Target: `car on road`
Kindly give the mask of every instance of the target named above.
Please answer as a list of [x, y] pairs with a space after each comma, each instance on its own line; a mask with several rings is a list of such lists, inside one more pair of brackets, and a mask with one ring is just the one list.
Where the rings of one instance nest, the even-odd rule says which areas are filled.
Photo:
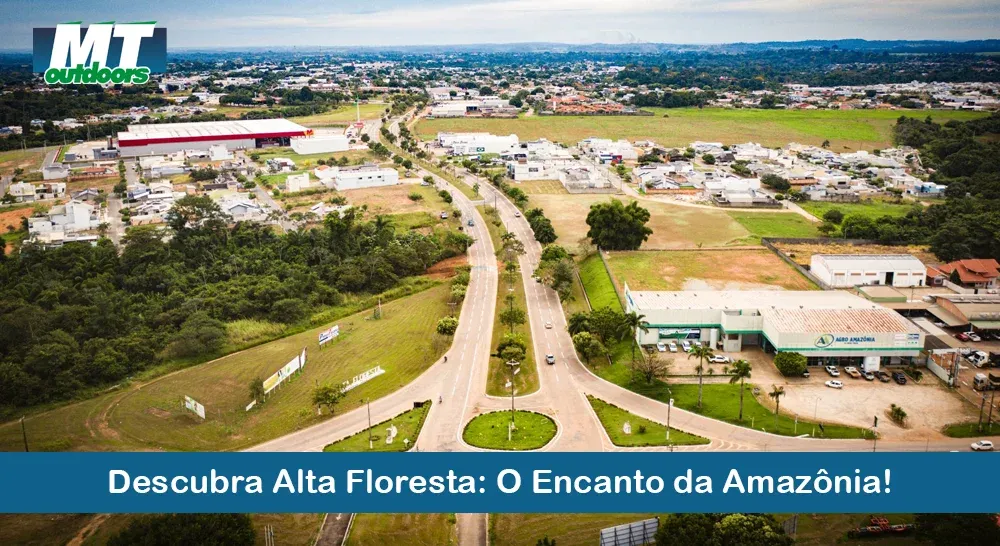
[[548, 329], [552, 329], [553, 327], [552, 323], [550, 322], [546, 322], [545, 324], [545, 328]]
[[843, 384], [841, 381], [837, 380], [829, 380], [825, 382], [825, 386], [836, 389], [841, 389], [843, 388]]
[[907, 381], [906, 376], [901, 372], [892, 372], [892, 378], [897, 384], [901, 385], [905, 385]]
[[845, 373], [846, 373], [853, 378], [857, 379], [862, 377], [860, 372], [854, 367], [850, 366], [844, 368]]
[[467, 223], [468, 226], [470, 227], [474, 227], [475, 225], [475, 223], [473, 219], [469, 219]]
[[521, 215], [520, 211], [515, 211], [514, 216], [520, 219]]
[[866, 370], [862, 375], [865, 380], [870, 381], [874, 381], [876, 377], [874, 376], [876, 375], [871, 372], [867, 372]]
[[877, 378], [883, 383], [887, 383], [891, 381], [890, 375], [884, 371], [879, 370], [876, 374]]
[[692, 349], [691, 343], [687, 340], [682, 340], [681, 342], [681, 346], [684, 352], [690, 352]]
[[836, 366], [830, 365], [826, 366], [825, 365], [825, 369], [828, 374], [833, 377], [839, 377], [840, 373]]
[[729, 363], [731, 360], [731, 358], [723, 355], [714, 355], [708, 359], [709, 363]]
[[986, 440], [981, 440], [971, 444], [970, 448], [974, 451], [994, 451], [994, 446], [992, 441]]
[[545, 358], [548, 365], [555, 365], [555, 359], [553, 354], [547, 354]]
[[669, 352], [674, 353], [678, 352], [678, 347], [676, 342], [674, 341], [670, 341], [668, 345]]
[[658, 352], [666, 352], [667, 348], [665, 344], [661, 342], [660, 342], [656, 344], [656, 348]]
[[963, 341], [967, 342], [971, 340], [969, 335], [967, 333], [961, 332], [963, 333], [959, 333], [955, 334], [955, 337], [961, 341]]

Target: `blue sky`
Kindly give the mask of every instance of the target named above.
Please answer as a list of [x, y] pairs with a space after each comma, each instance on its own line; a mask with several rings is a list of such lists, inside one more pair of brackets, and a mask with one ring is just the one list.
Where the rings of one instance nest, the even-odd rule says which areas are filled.
[[316, 0], [265, 1], [261, 0], [189, 0], [150, 2], [110, 0], [0, 0], [0, 49], [30, 49], [31, 28], [71, 21], [96, 22], [112, 20], [124, 22], [153, 20], [168, 28], [168, 47], [207, 47], [460, 44], [541, 41], [576, 43], [618, 43], [632, 41], [679, 43], [718, 43], [850, 38], [883, 39], [939, 39], [968, 40], [1000, 37], [1000, 1], [994, 0], [368, 0], [364, 1]]

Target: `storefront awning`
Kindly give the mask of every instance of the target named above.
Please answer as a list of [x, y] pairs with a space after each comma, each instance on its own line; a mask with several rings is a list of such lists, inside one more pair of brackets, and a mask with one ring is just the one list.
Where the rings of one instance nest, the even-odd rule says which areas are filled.
[[938, 305], [932, 305], [926, 310], [943, 322], [948, 326], [953, 327], [963, 326], [969, 323], [968, 322], [960, 318], [945, 310]]
[[991, 330], [1000, 329], [1000, 321], [974, 321], [976, 320], [970, 322], [976, 329], [987, 330]]

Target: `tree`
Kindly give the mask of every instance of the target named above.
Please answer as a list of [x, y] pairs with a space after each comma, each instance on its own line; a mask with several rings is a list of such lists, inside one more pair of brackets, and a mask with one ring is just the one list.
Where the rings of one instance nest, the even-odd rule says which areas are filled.
[[568, 317], [567, 322], [568, 330], [571, 336], [575, 335], [581, 332], [588, 332], [590, 328], [589, 315], [583, 312], [576, 312]]
[[778, 418], [780, 410], [780, 398], [786, 394], [785, 389], [781, 386], [772, 385], [772, 391], [767, 395], [774, 400], [776, 404], [775, 413], [775, 430], [778, 426]]
[[903, 408], [895, 404], [890, 404], [890, 410], [889, 415], [892, 421], [896, 423], [901, 426], [905, 425], [905, 422], [907, 418], [907, 413], [903, 409]]
[[214, 546], [244, 546], [253, 544], [257, 538], [249, 514], [164, 514], [160, 515], [144, 515], [133, 518], [127, 526], [109, 539], [108, 546], [174, 546], [188, 544], [196, 544]]
[[702, 160], [705, 164], [709, 165], [713, 165], [716, 163], [716, 159], [713, 154], [707, 153], [702, 156]]
[[785, 179], [777, 175], [768, 173], [761, 177], [761, 183], [778, 192], [787, 192], [791, 187], [790, 183]]
[[637, 250], [653, 231], [645, 225], [650, 219], [649, 211], [640, 207], [636, 201], [632, 201], [626, 206], [616, 198], [609, 201], [592, 205], [586, 219], [589, 230], [587, 235], [598, 248], [606, 250]]
[[199, 311], [191, 314], [183, 323], [170, 346], [171, 352], [177, 357], [190, 357], [208, 354], [220, 350], [227, 337], [225, 325], [220, 321], [211, 317], [205, 311]]
[[335, 407], [346, 395], [339, 386], [333, 386], [328, 384], [324, 384], [314, 388], [312, 395], [312, 400], [314, 404], [320, 407], [325, 406], [331, 414], [334, 414]]
[[580, 332], [572, 337], [574, 347], [577, 351], [589, 364], [592, 358], [598, 356], [605, 354], [605, 346], [588, 332]]
[[702, 406], [703, 392], [703, 384], [704, 362], [714, 356], [714, 352], [711, 347], [709, 347], [700, 343], [695, 343], [688, 355], [688, 359], [694, 358], [698, 358], [699, 364], [696, 369], [698, 376], [698, 382], [699, 386], [698, 391], [698, 409], [700, 410]]
[[251, 401], [264, 402], [265, 390], [262, 379], [258, 376], [249, 383], [249, 392]]
[[738, 420], [743, 421], [744, 393], [744, 384], [746, 380], [751, 378], [752, 365], [743, 358], [734, 362], [731, 367], [724, 368], [725, 373], [731, 374], [729, 384], [734, 384], [738, 382], [740, 385], [740, 399]]
[[286, 324], [291, 324], [302, 320], [306, 315], [306, 309], [304, 304], [301, 300], [294, 298], [287, 298], [276, 301], [271, 307], [270, 317], [273, 321]]
[[472, 188], [474, 195], [479, 195], [480, 186], [478, 182], [472, 185]]
[[837, 231], [837, 226], [830, 222], [824, 221], [821, 225], [817, 227], [818, 231], [825, 236], [829, 236]]
[[638, 360], [633, 355], [633, 372], [637, 378], [647, 384], [651, 384], [656, 379], [665, 375], [673, 362], [672, 360], [661, 360], [658, 354], [653, 354], [646, 356], [640, 353]]
[[500, 323], [509, 327], [511, 334], [513, 332], [514, 327], [525, 323], [526, 319], [526, 315], [524, 310], [518, 307], [510, 306], [500, 312], [499, 317]]
[[1000, 544], [1000, 528], [998, 528], [994, 514], [917, 514], [915, 520], [917, 529], [916, 536], [918, 540], [927, 541], [937, 546], [962, 546], [974, 544], [991, 545]]
[[786, 377], [796, 377], [800, 376], [806, 371], [807, 365], [807, 360], [805, 356], [799, 353], [791, 352], [778, 352], [774, 358], [774, 362], [777, 369]]
[[715, 524], [721, 519], [721, 515], [715, 514], [706, 514], [693, 513], [689, 514], [671, 514], [662, 521], [655, 536], [655, 546], [688, 546], [708, 544], [713, 534]]
[[834, 208], [829, 210], [823, 215], [823, 219], [833, 224], [840, 224], [844, 218], [844, 214], [838, 209]]
[[645, 319], [645, 315], [640, 315], [633, 311], [624, 314], [623, 321], [623, 325], [631, 331], [631, 351], [632, 359], [635, 360], [635, 349], [638, 342], [636, 339], [637, 335], [640, 330], [644, 333], [648, 333], [648, 323]]
[[713, 526], [712, 539], [707, 543], [712, 546], [746, 545], [763, 546], [787, 546], [794, 543], [793, 539], [785, 534], [781, 525], [770, 514], [746, 514], [739, 513], [726, 515]]
[[845, 238], [856, 239], [877, 239], [879, 236], [879, 226], [873, 218], [862, 214], [850, 214], [843, 219], [841, 225], [841, 232]]
[[443, 317], [438, 321], [436, 329], [438, 334], [449, 336], [453, 336], [455, 333], [459, 324], [459, 320], [454, 317]]

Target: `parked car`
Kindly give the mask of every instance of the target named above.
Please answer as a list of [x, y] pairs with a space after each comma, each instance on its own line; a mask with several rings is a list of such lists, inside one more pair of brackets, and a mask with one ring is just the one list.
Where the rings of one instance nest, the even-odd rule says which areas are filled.
[[440, 219], [448, 219], [448, 215], [447, 212], [441, 212], [440, 215]]
[[555, 364], [555, 359], [553, 354], [547, 354], [545, 358], [548, 365], [553, 365]]
[[860, 372], [854, 367], [849, 366], [844, 368], [844, 371], [850, 376], [855, 379], [861, 378], [862, 377]]
[[801, 373], [803, 378], [808, 378], [810, 377], [810, 373], [808, 369], [807, 369]]
[[970, 332], [967, 335], [970, 341], [977, 342], [983, 341], [982, 340], [982, 339], [978, 334]]
[[966, 341], [964, 342], [970, 341], [970, 336], [964, 332], [962, 333], [955, 334], [955, 337], [961, 341]]
[[905, 385], [907, 381], [905, 374], [901, 372], [895, 372], [892, 374], [892, 378], [898, 385]]
[[876, 374], [880, 382], [887, 383], [891, 381], [890, 375], [889, 374], [885, 372], [880, 370]]
[[825, 366], [825, 369], [828, 374], [833, 377], [839, 377], [840, 373], [836, 366], [828, 365], [829, 366]]
[[974, 451], [994, 451], [994, 446], [992, 442], [988, 440], [981, 440], [971, 444], [971, 449]]
[[692, 349], [691, 343], [687, 340], [682, 340], [681, 342], [681, 346], [684, 352], [690, 352]]
[[722, 355], [714, 355], [708, 359], [709, 363], [728, 363], [732, 360], [729, 357]]
[[875, 374], [874, 374], [870, 372], [864, 372], [863, 374], [863, 378], [868, 381], [874, 381], [875, 379]]
[[674, 353], [678, 352], [678, 347], [676, 342], [674, 341], [670, 341], [668, 345], [669, 352]]
[[667, 350], [666, 346], [664, 343], [660, 342], [656, 344], [657, 351], [662, 352], [666, 352]]
[[832, 388], [838, 389], [842, 389], [843, 388], [843, 384], [841, 381], [837, 380], [829, 380], [825, 382], [825, 386]]

